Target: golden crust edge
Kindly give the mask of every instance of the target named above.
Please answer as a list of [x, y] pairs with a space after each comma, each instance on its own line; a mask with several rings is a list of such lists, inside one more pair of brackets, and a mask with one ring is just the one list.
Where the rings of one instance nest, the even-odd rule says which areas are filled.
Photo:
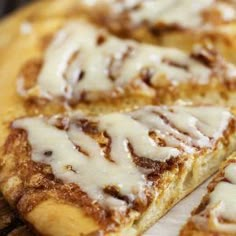
[[[202, 155], [190, 158], [185, 162], [184, 172], [176, 178], [176, 173], [170, 172], [168, 177], [173, 179], [170, 186], [165, 186], [171, 190], [162, 193], [159, 198], [156, 198], [152, 205], [144, 214], [139, 221], [129, 225], [123, 225], [118, 232], [105, 234], [111, 236], [120, 235], [124, 235], [124, 231], [128, 235], [139, 235], [152, 225], [180, 200], [188, 194], [201, 183], [216, 171], [222, 161], [235, 149], [236, 141], [236, 134], [231, 136], [230, 146], [226, 149], [221, 143], [218, 144], [218, 148], [213, 152], [208, 153], [208, 155]], [[40, 203], [32, 210], [27, 214], [24, 217], [34, 229], [44, 235], [65, 235], [69, 227], [71, 236], [81, 233], [87, 234], [89, 229], [95, 231], [100, 229], [92, 219], [84, 216], [81, 209], [68, 204], [62, 204], [53, 199], [49, 199]], [[68, 221], [68, 219], [74, 219], [74, 226], [72, 221]], [[6, 186], [2, 186], [3, 194]], [[212, 165], [205, 165], [211, 161]], [[64, 222], [62, 223], [58, 224], [58, 222]], [[78, 225], [82, 225], [79, 228]], [[5, 197], [8, 198], [7, 194]]]

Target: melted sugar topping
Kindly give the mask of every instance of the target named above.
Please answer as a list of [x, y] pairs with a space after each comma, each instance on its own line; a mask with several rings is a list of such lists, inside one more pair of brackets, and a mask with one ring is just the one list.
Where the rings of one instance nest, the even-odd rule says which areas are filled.
[[[91, 25], [81, 21], [69, 23], [57, 33], [53, 41], [49, 46], [45, 53], [43, 65], [37, 79], [37, 87], [40, 92], [40, 96], [49, 98], [60, 97], [79, 100], [86, 94], [89, 100], [99, 95], [104, 97], [104, 93], [112, 94], [117, 93], [122, 93], [126, 87], [138, 85], [141, 91], [145, 92], [145, 87], [154, 88], [158, 86], [166, 80], [170, 83], [174, 85], [187, 82], [199, 84], [208, 84], [212, 76], [213, 70], [191, 56], [177, 49], [165, 48], [142, 44], [132, 41], [122, 40], [109, 35], [103, 31], [97, 29]], [[235, 79], [236, 70], [231, 64], [230, 73]], [[27, 94], [31, 94], [29, 90]]]
[[[222, 181], [217, 184], [214, 190], [210, 195], [210, 206], [216, 206], [216, 208], [213, 213], [215, 214], [215, 224], [217, 229], [227, 232], [236, 232], [236, 164], [234, 163], [230, 163], [225, 169], [225, 178], [230, 182], [226, 182]], [[218, 221], [219, 217], [223, 218], [223, 219], [228, 221], [232, 223], [222, 223]]]
[[[172, 158], [179, 157], [185, 153], [194, 153], [201, 148], [213, 148], [217, 140], [224, 135], [223, 133], [231, 119], [231, 115], [226, 109], [214, 107], [157, 107], [149, 106], [144, 108], [127, 113], [113, 113], [96, 117], [88, 117], [81, 115], [74, 115], [70, 117], [68, 129], [60, 129], [56, 127], [57, 117], [55, 116], [49, 119], [42, 117], [29, 117], [16, 120], [13, 124], [13, 128], [17, 128], [24, 129], [28, 135], [28, 141], [32, 149], [31, 157], [33, 161], [47, 164], [51, 166], [52, 171], [56, 178], [60, 179], [65, 183], [76, 183], [92, 199], [96, 201], [103, 206], [121, 211], [125, 210], [130, 205], [125, 201], [121, 200], [105, 192], [104, 189], [110, 186], [115, 186], [120, 195], [128, 197], [130, 204], [138, 198], [145, 202], [145, 190], [151, 187], [150, 183], [146, 177], [147, 169], [137, 167], [133, 160], [134, 155], [154, 161], [163, 162]], [[110, 147], [105, 152], [100, 145], [98, 140], [86, 132], [82, 126], [78, 125], [78, 121], [86, 119], [96, 124], [96, 129], [101, 133], [106, 134], [110, 141], [105, 145]], [[204, 115], [207, 110], [212, 122], [207, 122]], [[44, 152], [50, 150], [53, 155], [45, 156]], [[157, 139], [154, 139], [150, 134], [155, 131]], [[161, 140], [165, 142], [158, 142]]]

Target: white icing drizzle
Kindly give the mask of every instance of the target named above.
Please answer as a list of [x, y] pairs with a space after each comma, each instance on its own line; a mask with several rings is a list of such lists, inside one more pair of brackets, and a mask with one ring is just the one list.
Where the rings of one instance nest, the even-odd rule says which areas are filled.
[[33, 33], [32, 32], [32, 26], [30, 22], [24, 21], [23, 21], [20, 26], [20, 30], [21, 34], [26, 35]]
[[[48, 119], [41, 117], [24, 118], [17, 120], [13, 123], [13, 128], [20, 128], [27, 131], [29, 143], [32, 149], [32, 160], [50, 165], [55, 176], [59, 179], [66, 183], [73, 183], [78, 184], [83, 191], [87, 193], [90, 198], [96, 200], [103, 206], [118, 210], [123, 211], [128, 207], [127, 203], [114, 197], [103, 191], [105, 187], [112, 186], [116, 186], [120, 194], [127, 197], [131, 202], [138, 198], [145, 200], [145, 188], [148, 188], [149, 184], [145, 177], [148, 172], [146, 168], [138, 168], [134, 163], [132, 157], [133, 153], [140, 157], [162, 162], [180, 155], [184, 152], [193, 152], [195, 149], [192, 144], [197, 144], [202, 147], [206, 147], [211, 148], [226, 128], [231, 117], [230, 113], [226, 110], [222, 108], [208, 107], [154, 107], [150, 106], [128, 113], [114, 113], [100, 116], [95, 118], [87, 117], [87, 119], [97, 124], [97, 129], [109, 136], [110, 142], [110, 149], [109, 153], [105, 153], [96, 140], [90, 136], [78, 126], [76, 121], [85, 118], [81, 113], [72, 115], [70, 121], [68, 130], [61, 130], [55, 127], [57, 116]], [[149, 132], [155, 132], [162, 139], [166, 142], [164, 146], [159, 144], [158, 140], [154, 141]], [[211, 125], [205, 122], [204, 116], [206, 109], [212, 120]], [[50, 156], [45, 155], [45, 151], [52, 151]], [[189, 127], [188, 134], [183, 134], [187, 131], [185, 127]], [[173, 123], [176, 127], [171, 127], [169, 122]], [[106, 159], [108, 154], [110, 160]], [[208, 139], [212, 136], [213, 140]], [[217, 133], [217, 137], [213, 135]]]
[[[210, 193], [209, 198], [209, 203], [207, 207], [204, 211], [197, 215], [193, 217], [194, 222], [201, 228], [208, 230], [208, 226], [212, 230], [216, 230], [221, 232], [232, 233], [236, 233], [236, 163], [229, 163], [227, 167], [224, 170], [224, 175], [225, 179], [230, 182], [221, 181], [215, 186], [214, 190]], [[226, 220], [228, 222], [223, 222], [218, 219]], [[208, 218], [206, 218], [209, 217], [209, 221]]]
[[[49, 98], [56, 97], [61, 97], [79, 99], [84, 92], [93, 94], [94, 96], [98, 93], [119, 91], [135, 82], [137, 79], [143, 84], [141, 73], [145, 70], [149, 70], [151, 74], [150, 82], [152, 86], [158, 85], [161, 78], [165, 77], [170, 83], [174, 84], [191, 81], [200, 84], [207, 84], [211, 75], [211, 70], [190, 56], [176, 49], [172, 49], [157, 47], [119, 39], [106, 34], [104, 31], [97, 29], [91, 25], [82, 21], [69, 23], [57, 34], [45, 53], [44, 63], [42, 68], [38, 77], [38, 85], [42, 95]], [[96, 44], [99, 37], [104, 37], [104, 41], [100, 45]]]
[[234, 163], [233, 165], [233, 163], [229, 165], [225, 168], [225, 179], [226, 177], [228, 181], [229, 180], [231, 183], [236, 185], [236, 164]]
[[127, 142], [129, 141], [133, 148], [135, 153], [139, 156], [149, 158], [149, 159], [165, 161], [171, 157], [176, 156], [180, 154], [178, 150], [174, 148], [168, 147], [158, 147], [154, 141], [154, 140], [149, 137], [149, 132], [150, 130], [141, 123], [136, 121], [130, 116], [127, 114], [123, 114], [113, 113], [115, 114], [110, 114], [103, 116], [99, 118], [100, 123], [99, 127], [104, 131], [106, 131], [111, 138], [112, 142], [112, 147], [114, 146], [114, 150], [112, 149], [112, 154], [118, 156], [116, 157], [123, 156], [127, 151]]
[[231, 21], [236, 19], [236, 2], [235, 2], [232, 0], [231, 0], [231, 4], [223, 2], [219, 2], [218, 4], [218, 8], [217, 8], [221, 14], [222, 18], [226, 21]]
[[92, 0], [82, 0], [83, 3], [89, 7], [95, 7], [99, 6], [108, 7], [110, 14], [111, 18], [117, 19], [115, 18], [123, 13], [128, 13], [130, 18], [131, 24], [135, 25], [139, 24], [143, 22], [148, 22], [153, 25], [157, 23], [172, 24], [177, 25], [181, 27], [188, 28], [196, 28], [200, 26], [204, 26], [209, 27], [210, 23], [204, 23], [203, 12], [207, 10], [216, 10], [220, 13], [220, 17], [225, 21], [230, 21], [236, 19], [236, 12], [235, 7], [233, 2], [227, 2], [211, 0], [200, 0], [196, 1], [188, 0], [165, 0], [167, 1], [151, 0], [144, 1], [136, 0]]
[[219, 213], [218, 211], [218, 216], [220, 216], [224, 218], [226, 220], [235, 221], [236, 219], [236, 185], [230, 183], [224, 182], [220, 182], [215, 188], [213, 192], [210, 195], [210, 205], [221, 204], [220, 209]]
[[[182, 146], [186, 152], [191, 152], [192, 146], [203, 147], [207, 147], [212, 145], [212, 140], [217, 140], [221, 135], [228, 123], [230, 116], [229, 112], [227, 110], [223, 111], [222, 108], [211, 107], [207, 117], [206, 117], [205, 113], [209, 111], [209, 107], [197, 107], [195, 110], [191, 107], [178, 106], [174, 106], [169, 109], [165, 107], [158, 107], [154, 108], [152, 107], [144, 108], [145, 112], [140, 110], [133, 112], [133, 116], [139, 120], [144, 123], [150, 128], [156, 132], [159, 132], [167, 143], [171, 141], [175, 143], [174, 147], [175, 146]], [[156, 116], [155, 113], [165, 116], [168, 121], [172, 124], [172, 126], [159, 117]], [[185, 121], [183, 123], [183, 116]], [[218, 129], [214, 128], [218, 126]], [[184, 144], [181, 142], [184, 141]], [[178, 129], [172, 128], [174, 127]]]
[[[234, 163], [230, 163], [225, 169], [225, 178], [230, 182], [224, 182], [222, 181], [218, 183], [212, 193], [210, 193], [210, 202], [209, 207], [211, 207], [216, 206], [215, 210], [213, 207], [212, 215], [214, 220], [215, 227], [221, 231], [226, 232], [235, 233], [236, 231], [236, 164]], [[222, 219], [230, 221], [229, 223], [222, 223], [218, 220], [220, 216]]]
[[[108, 205], [112, 208], [118, 208], [122, 210], [126, 204], [122, 201], [119, 201], [111, 196], [104, 194], [103, 188], [107, 186], [117, 186], [121, 194], [128, 196], [132, 200], [143, 192], [145, 181], [144, 175], [137, 169], [131, 159], [124, 156], [124, 158], [114, 159], [118, 163], [113, 163], [106, 160], [102, 151], [96, 141], [74, 126], [70, 127], [68, 132], [62, 131], [47, 123], [47, 121], [40, 118], [27, 118], [15, 121], [13, 127], [27, 130], [29, 142], [32, 148], [32, 161], [41, 162], [50, 165], [55, 176], [67, 183], [75, 183], [79, 185], [83, 191], [87, 193], [91, 198], [96, 200], [103, 205]], [[74, 144], [77, 144], [87, 152], [88, 152], [88, 157], [79, 151], [77, 151]], [[46, 157], [42, 154], [48, 150], [52, 151], [53, 153], [51, 157]], [[73, 171], [65, 167], [71, 166]], [[111, 205], [115, 201], [115, 206]]]

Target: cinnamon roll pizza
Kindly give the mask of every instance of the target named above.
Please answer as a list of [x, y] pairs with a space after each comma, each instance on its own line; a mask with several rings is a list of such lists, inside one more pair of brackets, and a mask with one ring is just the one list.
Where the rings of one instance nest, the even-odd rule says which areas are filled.
[[235, 148], [236, 141], [235, 134], [235, 119], [227, 109], [218, 107], [206, 106], [147, 106], [142, 108], [125, 113], [117, 112], [92, 117], [80, 112], [62, 115], [46, 116], [27, 116], [17, 119], [11, 123], [8, 137], [4, 145], [3, 150], [0, 176], [1, 182], [0, 187], [4, 196], [10, 204], [30, 226], [34, 230], [42, 235], [139, 235], [170, 209], [177, 202], [196, 187], [216, 170], [220, 162], [226, 158]]
[[[0, 235], [42, 235], [57, 236], [100, 235], [112, 236], [119, 235], [140, 235], [160, 218], [173, 206], [217, 170], [221, 162], [236, 149], [236, 125], [235, 121], [236, 93], [236, 68], [234, 63], [234, 5], [233, 1], [199, 1], [192, 7], [193, 1], [91, 1], [70, 1], [38, 1], [3, 20], [0, 24], [0, 158], [0, 189], [9, 206], [2, 201], [0, 207], [4, 214], [0, 215]], [[11, 228], [15, 221], [16, 229]], [[229, 63], [225, 57], [232, 59]]]
[[184, 236], [191, 235], [198, 235], [205, 236], [212, 235], [216, 234], [222, 236], [232, 236], [236, 234], [236, 201], [235, 203], [236, 195], [236, 157], [234, 152], [222, 165], [218, 173], [208, 187], [208, 191], [202, 200], [198, 208], [194, 210], [191, 217], [188, 222], [184, 227], [180, 235]]
[[236, 4], [234, 0], [203, 0], [199, 1], [187, 0], [169, 0], [165, 1], [153, 0], [149, 0], [145, 1], [141, 0], [79, 0], [81, 6], [95, 22], [104, 25], [114, 33], [122, 37], [134, 38], [143, 42], [148, 42], [165, 46], [177, 47], [187, 51], [191, 51], [194, 44], [208, 44], [212, 45], [231, 61], [235, 63], [236, 59], [234, 53], [236, 46], [235, 43], [236, 30], [235, 32], [236, 8]]

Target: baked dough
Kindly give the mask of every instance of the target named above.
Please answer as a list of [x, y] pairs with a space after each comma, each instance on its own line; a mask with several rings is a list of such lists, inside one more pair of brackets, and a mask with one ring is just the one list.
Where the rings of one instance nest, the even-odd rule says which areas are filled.
[[10, 133], [5, 143], [3, 150], [0, 178], [1, 190], [4, 196], [11, 205], [20, 215], [37, 232], [43, 235], [73, 235], [88, 234], [98, 232], [105, 235], [138, 235], [144, 231], [182, 198], [196, 187], [216, 170], [220, 162], [226, 158], [235, 148], [236, 141], [235, 134], [235, 119], [225, 108], [206, 106], [195, 107], [179, 106], [162, 107], [148, 106], [128, 113], [113, 113], [92, 117], [79, 112], [66, 115], [27, 117], [19, 118], [12, 123]]
[[[205, 48], [196, 48], [190, 55], [179, 50], [171, 48], [165, 48], [138, 43], [130, 40], [122, 40], [112, 36], [105, 31], [94, 26], [83, 20], [72, 20], [68, 22], [63, 20], [54, 22], [51, 28], [47, 25], [52, 31], [42, 37], [35, 40], [41, 48], [34, 50], [34, 55], [24, 65], [19, 72], [17, 80], [17, 86], [18, 94], [27, 100], [28, 109], [41, 108], [46, 109], [53, 106], [59, 109], [65, 104], [71, 108], [82, 108], [88, 104], [92, 104], [93, 108], [96, 102], [102, 106], [122, 109], [145, 104], [170, 104], [182, 99], [186, 102], [235, 105], [236, 77], [236, 70], [235, 66], [227, 62], [213, 50]], [[62, 25], [58, 30], [54, 30], [57, 24]]]
[[198, 208], [194, 210], [191, 217], [180, 233], [181, 236], [208, 236], [216, 234], [222, 236], [232, 236], [236, 234], [236, 205], [235, 201], [236, 197], [236, 181], [235, 177], [236, 163], [236, 153], [234, 153], [222, 164], [220, 169], [218, 173], [208, 187], [208, 192], [203, 198]]
[[[2, 109], [5, 113], [5, 101], [10, 93], [13, 98], [8, 101], [18, 107], [18, 112], [23, 109], [29, 114], [62, 112], [69, 107], [78, 108], [95, 113], [102, 113], [114, 110], [124, 110], [142, 106], [146, 104], [172, 104], [177, 101], [183, 101], [187, 102], [228, 105], [235, 105], [235, 78], [236, 70], [234, 66], [224, 61], [214, 50], [207, 48], [197, 48], [191, 53], [184, 53], [175, 49], [166, 49], [116, 38], [100, 28], [95, 27], [80, 19], [82, 16], [78, 14], [78, 1], [39, 1], [20, 11], [2, 22], [0, 26], [1, 37], [0, 44], [1, 56], [0, 60], [1, 64], [0, 74], [2, 79], [0, 83], [5, 87], [9, 87], [10, 90], [3, 91], [2, 95], [4, 103]], [[67, 72], [66, 78], [69, 78], [64, 89], [68, 89], [66, 93], [49, 97], [48, 92], [40, 94], [38, 82], [42, 76], [42, 68], [48, 73], [51, 63], [50, 61], [44, 62], [50, 53], [52, 62], [62, 47], [54, 42], [63, 41], [58, 35], [64, 33], [70, 35], [64, 46], [69, 50], [66, 58], [60, 57], [56, 59], [61, 63], [67, 63], [68, 56], [74, 64], [74, 68], [69, 68], [63, 64]], [[89, 41], [83, 43], [83, 47], [91, 43], [94, 50], [94, 54], [86, 50], [82, 54], [86, 60], [73, 58], [77, 52], [73, 53], [81, 44], [82, 40], [90, 33], [94, 34]], [[134, 47], [133, 51], [127, 60], [119, 58], [127, 52], [127, 47]], [[106, 74], [100, 74], [103, 68], [106, 72], [111, 66], [113, 70], [108, 79]], [[73, 80], [77, 76], [85, 75], [85, 79], [77, 83]], [[93, 56], [95, 66], [86, 64], [87, 59]], [[97, 73], [98, 77], [94, 83], [87, 83]], [[105, 62], [96, 69], [98, 58]], [[67, 96], [73, 89], [76, 90], [71, 98]], [[14, 85], [18, 83], [18, 95], [16, 95]], [[70, 40], [79, 43], [70, 47]], [[101, 35], [107, 36], [107, 41], [103, 42]], [[94, 45], [97, 40], [104, 45]], [[19, 95], [23, 95], [24, 101], [23, 105]], [[83, 30], [83, 34], [79, 35], [79, 29]], [[85, 69], [86, 73], [81, 73], [81, 68]], [[83, 61], [85, 65], [77, 65]], [[53, 78], [45, 82], [53, 82]], [[65, 100], [67, 104], [71, 105], [65, 107]], [[11, 107], [6, 104], [7, 110]], [[61, 74], [55, 78], [61, 78]], [[139, 67], [135, 71], [135, 66]], [[48, 87], [48, 83], [43, 86]]]
[[[56, 32], [64, 27], [70, 17], [76, 23], [78, 17], [81, 18], [78, 14], [78, 1], [39, 1], [5, 19], [0, 25], [0, 50], [1, 54], [0, 61], [1, 65], [0, 72], [0, 88], [7, 88], [2, 90], [0, 96], [0, 115], [1, 119], [0, 126], [1, 131], [0, 138], [0, 143], [4, 143], [9, 131], [9, 122], [20, 117], [39, 114], [53, 114], [64, 111], [65, 107], [57, 106], [54, 102], [48, 103], [41, 100], [35, 104], [33, 100], [28, 98], [24, 99], [20, 98], [16, 91], [15, 85], [18, 78], [26, 64], [33, 59], [42, 59], [47, 48]], [[16, 169], [15, 166], [18, 162], [16, 154], [10, 157], [5, 159], [5, 155], [2, 164], [5, 170], [1, 173], [2, 181], [2, 187], [4, 195], [14, 208], [20, 212], [22, 218], [38, 232], [52, 230], [48, 235], [73, 235], [74, 231], [78, 236], [78, 230], [83, 233], [87, 233], [99, 229], [105, 229], [90, 215], [85, 217], [83, 208], [75, 206], [69, 202], [59, 199], [61, 198], [40, 199], [40, 202], [35, 202], [36, 206], [27, 212], [23, 211], [23, 206], [18, 202], [25, 203], [25, 207], [32, 206], [25, 191], [25, 186], [18, 186], [18, 179], [14, 178]], [[157, 204], [152, 204], [132, 228], [133, 221], [128, 217], [123, 217], [129, 221], [121, 224], [117, 229], [118, 234], [125, 235], [137, 234], [137, 232], [142, 232], [160, 217], [178, 201], [195, 187], [215, 170], [219, 164], [220, 160], [232, 151], [235, 138], [233, 134], [234, 127], [231, 127], [217, 143], [216, 147], [208, 153], [205, 153], [205, 149], [201, 152], [201, 156], [197, 157], [186, 158], [184, 165], [186, 168], [185, 172], [178, 165], [174, 167], [174, 172], [163, 177], [163, 182], [168, 184], [173, 180], [169, 187], [171, 190], [161, 196], [163, 200], [157, 200]], [[148, 97], [136, 96], [130, 97], [126, 95], [122, 103], [120, 98], [114, 102], [92, 102], [86, 103], [80, 102], [78, 107], [90, 113], [103, 113], [113, 110], [123, 110], [144, 104], [154, 103]], [[216, 82], [217, 86], [212, 84], [212, 89], [208, 84], [203, 89], [204, 93], [208, 95], [212, 101], [211, 91], [215, 91], [217, 103], [225, 103], [225, 97], [229, 96], [225, 91], [230, 88], [226, 82], [229, 78], [219, 74], [220, 81]], [[186, 98], [193, 94], [192, 91], [196, 91], [196, 86], [191, 87], [188, 83], [187, 89], [183, 86], [184, 95], [175, 97], [165, 98], [166, 103], [170, 103], [179, 98]], [[26, 137], [21, 140], [21, 131], [12, 144], [17, 145], [16, 149], [11, 149], [14, 154], [19, 146], [19, 152], [25, 153], [24, 145], [20, 142], [27, 142]], [[192, 168], [194, 162], [194, 170], [202, 170], [201, 174], [194, 173], [195, 179], [189, 188], [188, 181], [187, 171]], [[179, 182], [179, 195], [176, 195], [176, 174], [179, 179], [186, 179], [184, 184], [185, 190], [182, 190], [183, 186]], [[24, 158], [30, 160], [27, 154], [25, 157], [20, 154], [19, 160], [23, 160], [22, 165], [20, 169], [25, 167]], [[205, 169], [205, 163], [214, 158], [215, 161]], [[201, 101], [202, 98], [200, 90], [196, 93], [200, 96], [197, 101]], [[205, 156], [204, 163], [199, 163], [202, 156]], [[213, 61], [219, 57], [212, 53]], [[220, 65], [225, 66], [225, 62], [220, 59]], [[138, 104], [136, 100], [140, 97], [141, 102]], [[7, 187], [12, 187], [14, 191], [10, 191]], [[20, 195], [17, 194], [23, 194], [19, 199], [15, 199]], [[34, 162], [33, 167], [39, 164]], [[210, 52], [203, 50], [204, 54]], [[224, 89], [219, 92], [219, 87]], [[12, 182], [7, 181], [12, 177]], [[13, 170], [9, 176], [9, 170]], [[31, 173], [29, 173], [29, 179], [31, 179]], [[184, 93], [188, 90], [188, 95]], [[24, 169], [22, 173], [27, 173]], [[162, 94], [165, 95], [164, 89]]]
[[236, 15], [236, 8], [235, 1], [231, 0], [203, 0], [197, 1], [189, 0], [170, 0], [164, 1], [152, 0], [148, 1], [136, 0], [132, 1], [128, 0], [96, 0], [92, 1], [88, 0], [79, 0], [84, 9], [91, 17], [95, 22], [107, 27], [114, 33], [122, 37], [133, 38], [143, 42], [147, 42], [157, 44], [164, 46], [169, 46], [179, 48], [186, 51], [191, 51], [194, 44], [203, 44], [212, 45], [218, 49], [226, 58], [235, 63], [236, 63], [235, 53], [231, 53], [236, 49], [235, 39], [236, 33], [235, 23]]

